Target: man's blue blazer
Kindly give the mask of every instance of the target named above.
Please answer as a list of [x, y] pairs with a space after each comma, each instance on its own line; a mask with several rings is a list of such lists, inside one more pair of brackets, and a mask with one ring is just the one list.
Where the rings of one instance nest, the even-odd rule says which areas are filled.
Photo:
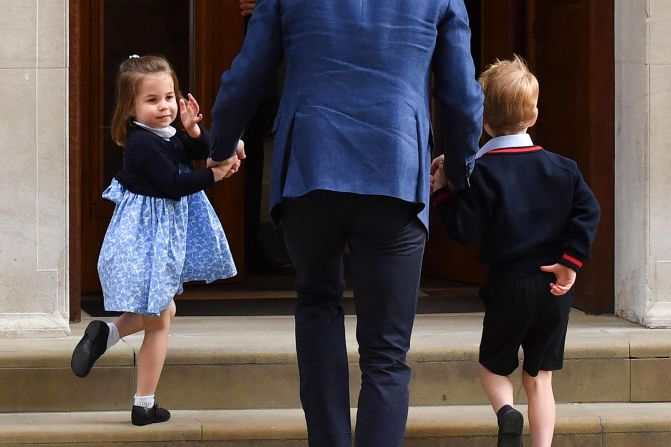
[[433, 93], [441, 108], [447, 175], [457, 188], [464, 187], [481, 136], [483, 97], [474, 73], [467, 13], [462, 0], [258, 0], [241, 50], [221, 79], [221, 85], [212, 112], [212, 159], [219, 161], [232, 156], [238, 140], [264, 94], [264, 90], [281, 61], [285, 61], [285, 84], [274, 126], [275, 138], [272, 160], [270, 204], [273, 217], [278, 218], [279, 205], [284, 198], [300, 196], [317, 189], [395, 197], [418, 205], [418, 216], [427, 228], [432, 134], [429, 111], [430, 75], [433, 71]]

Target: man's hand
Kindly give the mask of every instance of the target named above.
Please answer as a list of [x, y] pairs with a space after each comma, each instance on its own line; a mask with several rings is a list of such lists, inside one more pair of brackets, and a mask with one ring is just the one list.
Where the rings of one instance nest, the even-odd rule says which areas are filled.
[[207, 168], [223, 168], [225, 172], [224, 178], [228, 178], [234, 174], [238, 171], [242, 160], [246, 158], [244, 147], [244, 142], [241, 140], [239, 140], [236, 150], [235, 154], [227, 159], [222, 161], [215, 161], [210, 158], [207, 159]]
[[198, 123], [202, 121], [203, 116], [200, 112], [198, 103], [190, 93], [187, 96], [188, 102], [181, 98], [179, 101], [179, 108], [180, 118], [183, 125], [188, 134], [193, 138], [198, 138], [201, 133]]
[[239, 3], [240, 4], [241, 16], [250, 16], [255, 8], [256, 4], [256, 0], [240, 0]]
[[573, 269], [557, 263], [549, 266], [541, 266], [540, 269], [545, 272], [554, 273], [556, 278], [555, 283], [550, 283], [550, 291], [553, 295], [558, 296], [564, 295], [570, 290], [574, 283], [577, 275]]

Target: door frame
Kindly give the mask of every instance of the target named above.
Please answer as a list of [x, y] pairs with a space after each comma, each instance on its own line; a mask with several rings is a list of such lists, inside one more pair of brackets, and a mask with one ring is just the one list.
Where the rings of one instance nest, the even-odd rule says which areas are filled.
[[69, 90], [68, 105], [69, 156], [68, 167], [69, 201], [69, 235], [68, 239], [69, 255], [69, 305], [71, 322], [81, 322], [81, 197], [82, 191], [81, 164], [82, 148], [89, 137], [88, 128], [82, 125], [83, 119], [87, 112], [89, 101], [88, 97], [89, 91], [88, 85], [90, 64], [84, 63], [84, 57], [89, 54], [90, 32], [90, 23], [86, 19], [90, 13], [90, 2], [86, 0], [70, 0], [68, 13], [69, 17], [69, 65], [68, 86]]

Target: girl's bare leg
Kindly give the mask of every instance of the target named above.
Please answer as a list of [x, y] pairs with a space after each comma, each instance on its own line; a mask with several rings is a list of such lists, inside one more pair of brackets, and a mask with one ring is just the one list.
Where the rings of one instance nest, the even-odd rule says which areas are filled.
[[151, 317], [141, 316], [145, 333], [143, 342], [138, 355], [137, 388], [135, 393], [139, 396], [147, 396], [155, 394], [158, 383], [166, 357], [169, 333], [171, 322], [175, 315], [176, 310], [174, 300], [170, 307], [162, 312], [159, 317]]
[[144, 329], [142, 315], [130, 312], [126, 312], [119, 316], [114, 322], [119, 332], [119, 339], [124, 337], [141, 331]]

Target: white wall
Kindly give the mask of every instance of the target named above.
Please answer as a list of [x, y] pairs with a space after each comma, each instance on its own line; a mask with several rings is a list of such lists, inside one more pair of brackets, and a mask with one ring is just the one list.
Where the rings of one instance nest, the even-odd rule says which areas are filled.
[[616, 314], [651, 327], [671, 327], [671, 76], [671, 0], [615, 0], [616, 121], [615, 226], [615, 270]]
[[3, 99], [0, 114], [0, 143], [4, 161], [0, 175], [0, 337], [14, 336], [29, 337], [66, 335], [69, 331], [68, 321], [67, 268], [68, 262], [67, 193], [67, 114], [68, 94], [67, 81], [68, 5], [66, 0], [0, 0], [0, 88], [0, 95]]

